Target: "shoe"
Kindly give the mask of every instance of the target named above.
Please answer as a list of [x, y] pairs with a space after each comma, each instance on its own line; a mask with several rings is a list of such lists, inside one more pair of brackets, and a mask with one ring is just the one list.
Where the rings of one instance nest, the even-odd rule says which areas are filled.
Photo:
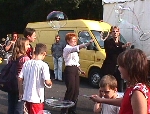
[[53, 79], [53, 81], [57, 81], [59, 79]]

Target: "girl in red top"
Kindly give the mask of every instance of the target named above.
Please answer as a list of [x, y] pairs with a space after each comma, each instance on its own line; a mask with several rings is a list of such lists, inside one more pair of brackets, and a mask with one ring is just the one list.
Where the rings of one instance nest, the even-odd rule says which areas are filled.
[[118, 56], [117, 61], [119, 68], [118, 68], [121, 74], [121, 78], [127, 81], [127, 84], [128, 86], [124, 94], [124, 96], [123, 98], [113, 99], [102, 99], [96, 95], [92, 95], [91, 98], [93, 101], [103, 103], [119, 106], [121, 107], [120, 110], [119, 114], [150, 114], [150, 92], [149, 87], [150, 89], [150, 84], [148, 80], [148, 63], [146, 55], [140, 50], [138, 49], [131, 49], [123, 52]]

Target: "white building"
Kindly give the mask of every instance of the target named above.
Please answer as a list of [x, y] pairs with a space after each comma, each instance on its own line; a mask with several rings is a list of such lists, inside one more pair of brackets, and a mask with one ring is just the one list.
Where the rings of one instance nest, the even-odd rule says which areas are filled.
[[104, 21], [110, 23], [108, 24], [119, 26], [121, 31], [122, 36], [128, 41], [126, 42], [130, 42], [136, 47], [134, 48], [138, 48], [144, 51], [146, 54], [149, 60], [150, 60], [150, 0], [103, 0], [103, 8], [104, 10], [103, 15], [103, 19]]

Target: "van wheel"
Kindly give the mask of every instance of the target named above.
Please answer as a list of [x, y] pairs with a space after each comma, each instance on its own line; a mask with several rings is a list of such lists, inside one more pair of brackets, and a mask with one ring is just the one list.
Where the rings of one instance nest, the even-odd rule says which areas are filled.
[[92, 69], [89, 74], [89, 82], [92, 87], [97, 87], [95, 88], [99, 87], [99, 82], [102, 76], [100, 72], [100, 69]]

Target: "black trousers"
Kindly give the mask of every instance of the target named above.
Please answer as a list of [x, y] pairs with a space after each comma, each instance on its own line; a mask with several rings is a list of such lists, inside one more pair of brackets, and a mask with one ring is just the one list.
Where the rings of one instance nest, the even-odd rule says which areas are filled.
[[[79, 78], [78, 67], [74, 66], [66, 66], [64, 72], [64, 76], [65, 84], [67, 89], [65, 95], [64, 100], [69, 100], [74, 102], [75, 104], [76, 105], [72, 107], [68, 109], [68, 110], [68, 111], [72, 111], [70, 110], [74, 111], [76, 110], [76, 106], [78, 98], [79, 92], [79, 82], [80, 84]], [[64, 108], [60, 110], [62, 111], [60, 112], [67, 112], [67, 109], [65, 108]]]

